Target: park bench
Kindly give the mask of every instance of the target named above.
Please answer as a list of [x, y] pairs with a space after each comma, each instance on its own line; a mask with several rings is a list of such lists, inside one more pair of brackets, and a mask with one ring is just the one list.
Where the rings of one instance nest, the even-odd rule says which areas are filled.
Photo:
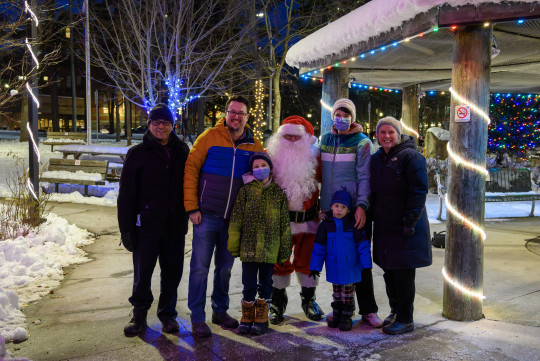
[[[533, 183], [530, 169], [526, 168], [488, 168], [489, 176], [486, 182], [486, 187], [485, 202], [529, 201], [533, 202], [529, 216], [534, 216], [535, 204], [535, 200], [540, 200], [540, 195], [533, 190]], [[443, 203], [447, 190], [447, 185], [448, 177], [447, 170], [437, 170], [435, 176], [437, 184], [437, 191], [439, 198], [439, 211], [437, 219], [442, 220], [441, 216], [442, 214]]]
[[51, 151], [53, 151], [54, 146], [58, 145], [81, 144], [86, 144], [86, 133], [70, 132], [47, 132], [47, 139], [42, 143], [51, 146]]
[[58, 184], [75, 184], [84, 185], [84, 195], [88, 197], [88, 185], [104, 185], [108, 169], [108, 161], [104, 160], [86, 160], [64, 159], [50, 159], [48, 169], [40, 178], [40, 182], [55, 183], [55, 192], [58, 192]]
[[80, 159], [81, 155], [99, 156], [104, 155], [115, 156], [120, 158], [122, 162], [124, 161], [128, 151], [129, 151], [130, 147], [118, 147], [114, 146], [94, 145], [89, 145], [83, 144], [81, 145], [71, 144], [69, 145], [65, 145], [58, 148], [58, 151], [62, 153], [64, 159], [71, 155], [75, 159]]

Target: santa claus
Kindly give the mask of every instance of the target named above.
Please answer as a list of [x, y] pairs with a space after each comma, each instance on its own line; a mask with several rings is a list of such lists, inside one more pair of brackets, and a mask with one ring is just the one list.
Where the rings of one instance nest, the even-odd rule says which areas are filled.
[[285, 119], [274, 135], [269, 139], [267, 151], [273, 162], [273, 174], [275, 182], [281, 187], [287, 196], [290, 214], [292, 236], [291, 243], [293, 259], [281, 264], [276, 264], [274, 268], [272, 300], [270, 307], [269, 319], [272, 324], [280, 324], [284, 319], [284, 314], [288, 301], [286, 289], [290, 284], [291, 274], [295, 272], [301, 288], [302, 309], [309, 319], [317, 321], [322, 319], [324, 313], [315, 301], [315, 292], [318, 282], [318, 278], [309, 277], [310, 260], [316, 233], [319, 222], [318, 217], [319, 207], [318, 203], [319, 193], [318, 185], [320, 181], [317, 142], [312, 125], [305, 119], [299, 116], [290, 116]]

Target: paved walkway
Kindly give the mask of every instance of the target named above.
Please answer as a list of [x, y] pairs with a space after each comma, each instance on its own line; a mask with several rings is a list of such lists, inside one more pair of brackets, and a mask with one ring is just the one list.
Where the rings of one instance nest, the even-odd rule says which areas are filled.
[[[67, 203], [54, 205], [54, 212], [72, 222], [97, 234], [99, 238], [85, 249], [95, 261], [65, 269], [67, 274], [59, 290], [24, 309], [29, 325], [29, 339], [23, 343], [6, 345], [14, 357], [26, 357], [36, 361], [81, 360], [328, 360], [540, 360], [540, 221], [538, 217], [486, 223], [488, 238], [485, 244], [484, 279], [484, 292], [487, 297], [484, 303], [485, 319], [474, 322], [453, 322], [441, 317], [443, 284], [441, 270], [444, 260], [444, 250], [434, 249], [434, 265], [417, 271], [417, 294], [415, 302], [415, 332], [400, 336], [389, 336], [358, 321], [357, 315], [352, 331], [346, 332], [327, 328], [324, 322], [311, 322], [303, 314], [300, 307], [299, 287], [295, 282], [289, 290], [289, 305], [285, 325], [275, 326], [264, 336], [246, 337], [212, 324], [213, 338], [201, 340], [191, 337], [187, 293], [191, 236], [187, 239], [183, 278], [179, 290], [178, 304], [180, 332], [174, 335], [162, 333], [155, 306], [149, 312], [149, 329], [139, 337], [128, 338], [123, 335], [123, 328], [129, 319], [130, 306], [127, 300], [132, 285], [132, 268], [130, 254], [118, 245], [119, 237], [116, 221], [116, 209]], [[241, 293], [240, 264], [236, 261], [231, 284], [231, 314], [239, 319]], [[374, 281], [380, 316], [385, 317], [389, 312], [381, 269], [374, 268]], [[331, 286], [324, 280], [317, 292], [318, 300], [323, 310], [330, 312]], [[158, 294], [159, 272], [155, 272], [153, 284], [154, 295]], [[443, 230], [445, 225], [432, 225], [432, 231]], [[207, 301], [207, 316], [211, 312]]]

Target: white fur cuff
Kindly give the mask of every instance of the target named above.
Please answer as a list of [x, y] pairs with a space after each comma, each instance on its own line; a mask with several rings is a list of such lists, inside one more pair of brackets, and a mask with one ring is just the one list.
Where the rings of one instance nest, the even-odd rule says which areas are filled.
[[291, 274], [283, 275], [284, 276], [276, 275], [274, 274], [272, 277], [273, 283], [272, 287], [279, 289], [283, 289], [288, 287], [289, 285], [290, 287], [291, 278]]

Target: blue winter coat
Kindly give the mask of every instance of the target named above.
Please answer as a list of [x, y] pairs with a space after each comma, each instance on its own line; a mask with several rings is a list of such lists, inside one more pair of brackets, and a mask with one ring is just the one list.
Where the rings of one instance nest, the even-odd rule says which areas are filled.
[[[372, 156], [371, 165], [371, 210], [373, 214], [374, 227], [373, 232], [373, 261], [384, 270], [407, 269], [429, 266], [432, 262], [429, 224], [425, 205], [428, 188], [428, 179], [425, 159], [416, 149], [414, 138], [402, 134], [401, 143], [391, 148], [388, 154], [381, 148]], [[416, 229], [413, 237], [407, 238], [402, 235], [404, 222]]]
[[361, 281], [361, 273], [363, 268], [372, 268], [370, 242], [363, 229], [359, 230], [355, 229], [352, 214], [350, 213], [342, 219], [333, 218], [330, 212], [328, 217], [320, 223], [316, 235], [316, 237], [311, 256], [310, 270], [322, 271], [323, 264], [326, 262], [326, 278], [328, 282], [342, 285], [356, 283]]

